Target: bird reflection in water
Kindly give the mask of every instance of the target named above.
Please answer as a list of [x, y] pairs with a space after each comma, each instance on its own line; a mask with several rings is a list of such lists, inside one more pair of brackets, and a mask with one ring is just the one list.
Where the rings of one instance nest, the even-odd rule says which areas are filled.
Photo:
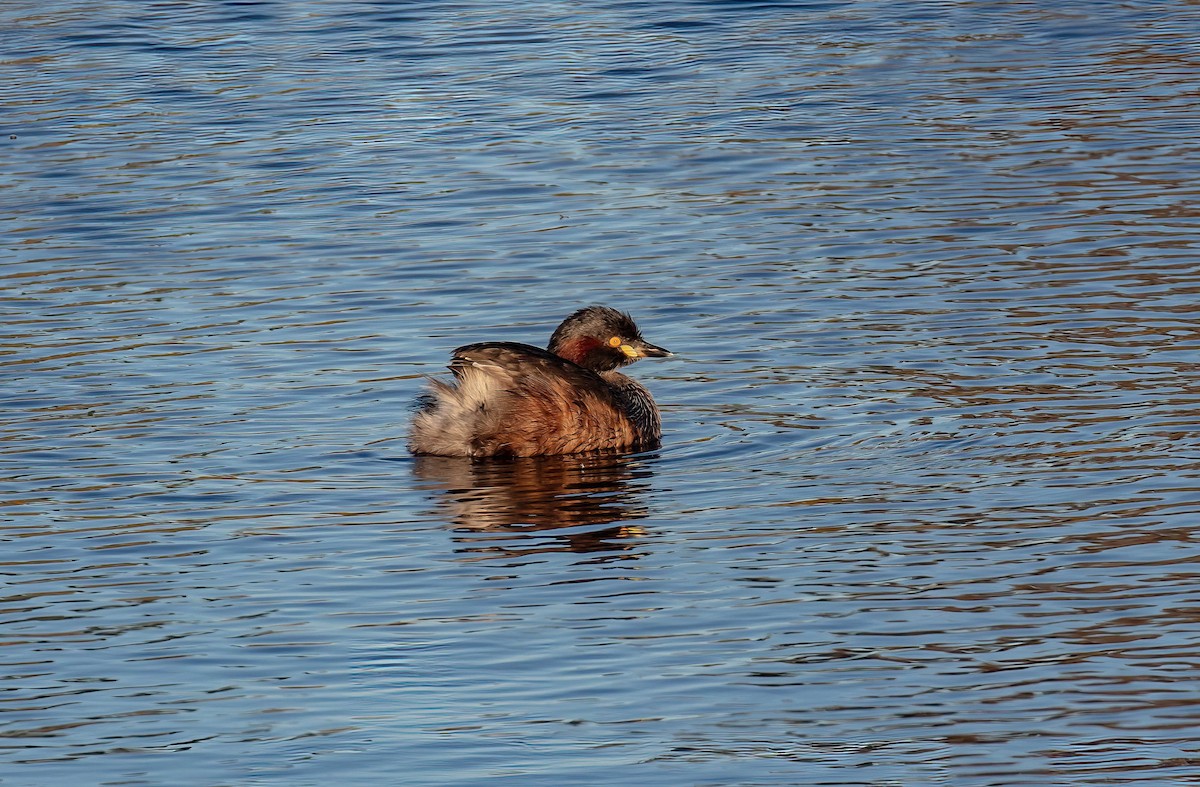
[[[471, 543], [470, 551], [509, 555], [565, 551], [580, 552], [625, 552], [626, 558], [645, 529], [628, 523], [648, 516], [648, 510], [639, 501], [650, 475], [646, 455], [603, 454], [583, 456], [545, 456], [502, 461], [471, 461], [463, 458], [426, 456], [416, 458], [414, 474], [429, 488], [438, 491], [437, 510], [460, 531], [461, 540]], [[513, 535], [522, 536], [516, 544]]]

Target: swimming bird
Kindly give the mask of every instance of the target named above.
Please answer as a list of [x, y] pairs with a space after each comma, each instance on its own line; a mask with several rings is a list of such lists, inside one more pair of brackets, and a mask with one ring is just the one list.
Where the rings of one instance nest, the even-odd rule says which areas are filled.
[[660, 414], [647, 388], [616, 370], [641, 358], [671, 356], [670, 351], [645, 341], [631, 316], [607, 306], [592, 305], [572, 313], [554, 330], [546, 350], [527, 344], [501, 341], [470, 344], [454, 349], [449, 367], [455, 378], [452, 382], [431, 379], [429, 392], [420, 397], [408, 444], [414, 454], [472, 457], [516, 457], [584, 453], [609, 450], [634, 451], [656, 448], [661, 442]]

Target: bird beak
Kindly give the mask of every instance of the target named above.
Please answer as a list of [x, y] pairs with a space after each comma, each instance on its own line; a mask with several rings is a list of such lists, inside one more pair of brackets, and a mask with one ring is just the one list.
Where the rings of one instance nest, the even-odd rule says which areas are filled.
[[638, 357], [668, 357], [673, 354], [667, 349], [642, 341], [637, 348], [638, 352]]

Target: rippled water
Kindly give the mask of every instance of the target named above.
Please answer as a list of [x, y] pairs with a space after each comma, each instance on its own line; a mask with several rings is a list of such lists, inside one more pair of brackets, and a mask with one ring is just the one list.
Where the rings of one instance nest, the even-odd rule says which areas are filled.
[[[13, 2], [1, 6], [0, 166], [3, 298], [0, 480], [0, 783], [401, 784], [1159, 785], [1193, 780], [1200, 757], [1198, 562], [1200, 359], [1200, 104], [1195, 5], [1172, 3], [605, 2], [601, 3]], [[633, 367], [664, 407], [664, 448], [644, 455], [488, 464], [408, 457], [403, 446], [410, 400], [459, 343], [496, 338], [542, 343], [565, 313], [590, 301], [620, 305], [676, 357]]]

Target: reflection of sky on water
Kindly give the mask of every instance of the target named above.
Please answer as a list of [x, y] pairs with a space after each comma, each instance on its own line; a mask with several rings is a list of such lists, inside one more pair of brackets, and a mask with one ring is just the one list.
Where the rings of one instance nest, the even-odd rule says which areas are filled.
[[[1192, 521], [1197, 509], [1194, 21], [1188, 7], [1166, 4], [609, 3], [582, 9], [558, 4], [212, 3], [11, 3], [0, 6], [5, 42], [0, 153], [0, 281], [7, 311], [0, 334], [0, 540], [5, 544], [0, 771], [23, 783], [169, 781], [185, 770], [204, 783], [364, 781], [422, 783], [745, 783], [1162, 784], [1190, 777], [1196, 705], [1181, 680], [1194, 660]], [[541, 343], [566, 312], [591, 301], [622, 306], [677, 357], [631, 370], [663, 405], [665, 445], [652, 454], [521, 463], [419, 462], [402, 453], [409, 402], [457, 344], [491, 339]]]

